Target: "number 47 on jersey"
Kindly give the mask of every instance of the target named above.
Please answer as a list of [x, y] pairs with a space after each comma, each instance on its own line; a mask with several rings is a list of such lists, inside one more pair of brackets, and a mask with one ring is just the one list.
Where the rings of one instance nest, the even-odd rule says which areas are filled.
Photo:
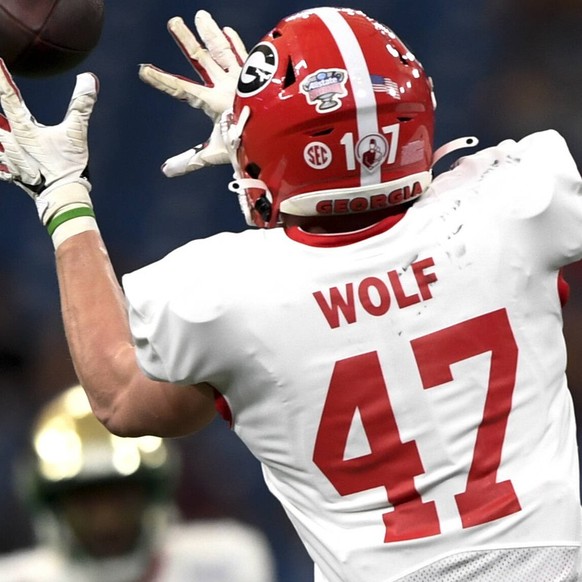
[[[383, 515], [386, 543], [421, 538], [441, 534], [436, 503], [432, 501], [424, 502], [415, 487], [414, 477], [425, 472], [416, 441], [402, 442], [377, 352], [370, 352], [337, 361], [334, 367], [315, 443], [313, 460], [342, 497], [378, 487], [385, 488], [392, 510]], [[457, 324], [414, 340], [411, 345], [424, 390], [434, 389], [453, 380], [450, 365], [480, 354], [491, 352], [490, 372], [482, 419], [478, 427], [472, 461], [467, 477], [465, 490], [455, 495], [455, 500], [464, 529], [486, 523], [520, 511], [521, 506], [510, 480], [498, 482], [497, 477], [516, 378], [518, 350], [506, 311], [502, 309]], [[359, 412], [371, 449], [370, 453], [356, 458], [344, 459], [344, 452], [355, 411]]]

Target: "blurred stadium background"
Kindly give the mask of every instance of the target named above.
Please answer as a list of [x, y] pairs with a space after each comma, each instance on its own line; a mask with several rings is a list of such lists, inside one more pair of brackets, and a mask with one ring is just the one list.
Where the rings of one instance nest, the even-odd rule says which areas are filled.
[[[100, 44], [87, 61], [71, 73], [45, 80], [16, 79], [30, 108], [42, 123], [59, 123], [73, 88], [75, 73], [90, 69], [100, 77], [101, 90], [90, 128], [91, 168], [94, 201], [99, 223], [119, 275], [157, 259], [188, 240], [226, 230], [242, 230], [245, 226], [235, 198], [226, 188], [231, 173], [228, 167], [214, 168], [169, 181], [158, 169], [165, 159], [207, 138], [211, 124], [205, 116], [143, 84], [137, 77], [138, 63], [151, 62], [166, 70], [192, 77], [194, 73], [165, 30], [168, 18], [179, 14], [191, 25], [195, 9], [208, 9], [220, 24], [235, 27], [249, 48], [285, 15], [326, 2], [302, 0], [227, 2], [172, 0], [152, 2], [106, 1], [105, 29]], [[565, 135], [579, 164], [582, 159], [582, 40], [582, 4], [577, 0], [479, 0], [453, 3], [447, 0], [336, 0], [332, 5], [358, 8], [392, 27], [417, 55], [434, 79], [438, 101], [436, 146], [459, 136], [477, 135], [483, 146], [553, 126]], [[39, 224], [31, 201], [15, 188], [0, 183], [0, 470], [0, 524], [0, 552], [7, 552], [31, 543], [30, 521], [11, 489], [10, 470], [25, 443], [33, 414], [52, 396], [75, 382], [60, 319], [51, 243]], [[219, 419], [208, 430], [179, 442], [184, 456], [184, 472], [179, 491], [179, 503], [186, 518], [233, 516], [264, 529], [274, 548], [281, 582], [310, 581], [312, 567], [285, 516], [263, 486], [260, 467]], [[570, 267], [565, 274], [572, 286], [572, 297], [565, 310], [565, 327], [570, 346], [569, 377], [577, 408], [582, 407], [582, 268]], [[249, 276], [256, 266], [249, 260]]]

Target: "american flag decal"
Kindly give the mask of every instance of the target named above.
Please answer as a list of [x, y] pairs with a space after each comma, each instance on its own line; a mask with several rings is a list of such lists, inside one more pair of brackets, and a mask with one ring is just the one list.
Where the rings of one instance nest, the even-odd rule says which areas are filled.
[[400, 99], [401, 97], [399, 90], [398, 84], [390, 78], [383, 77], [379, 75], [370, 75], [373, 91], [377, 93], [386, 93], [390, 95], [396, 99]]

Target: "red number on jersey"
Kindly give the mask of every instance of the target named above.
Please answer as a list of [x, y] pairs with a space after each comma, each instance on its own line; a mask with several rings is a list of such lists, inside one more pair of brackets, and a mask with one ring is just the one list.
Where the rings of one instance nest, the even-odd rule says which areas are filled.
[[[440, 533], [438, 516], [434, 502], [423, 502], [414, 485], [414, 477], [425, 472], [415, 441], [402, 443], [377, 353], [373, 352], [352, 357], [336, 362], [315, 443], [313, 460], [342, 496], [384, 486], [393, 510], [383, 515], [386, 528], [385, 543], [430, 536]], [[476, 444], [465, 491], [454, 496], [464, 528], [488, 522], [519, 511], [521, 507], [510, 481], [496, 482], [515, 381], [518, 349], [505, 310], [500, 310], [461, 323], [417, 339], [411, 342], [424, 388], [430, 389], [453, 380], [450, 368], [452, 364], [480, 354], [491, 352], [490, 375], [483, 417], [477, 432]], [[369, 454], [351, 459], [343, 458], [355, 411], [359, 412], [371, 450]]]
[[[415, 441], [402, 443], [398, 430], [377, 354], [369, 353], [338, 361], [335, 366], [316, 439], [314, 454], [314, 461], [342, 496], [377, 487], [385, 487], [395, 510], [384, 515], [387, 542], [430, 536], [441, 532], [434, 502], [423, 503], [414, 485], [414, 477], [424, 472]], [[344, 460], [344, 452], [355, 410], [359, 410], [371, 450], [369, 454], [352, 459]]]

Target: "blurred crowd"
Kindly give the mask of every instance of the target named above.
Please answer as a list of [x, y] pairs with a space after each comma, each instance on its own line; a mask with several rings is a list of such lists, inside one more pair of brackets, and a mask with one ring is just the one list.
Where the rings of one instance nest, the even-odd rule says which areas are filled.
[[[101, 79], [101, 93], [90, 127], [91, 173], [97, 217], [119, 275], [152, 261], [190, 239], [225, 230], [242, 230], [245, 226], [235, 198], [225, 188], [232, 172], [227, 168], [211, 168], [186, 177], [169, 180], [158, 171], [163, 160], [205, 139], [210, 129], [207, 117], [146, 87], [137, 77], [137, 64], [147, 62], [190, 77], [194, 74], [166, 32], [165, 21], [178, 14], [191, 24], [195, 9], [207, 8], [220, 24], [233, 26], [250, 47], [284, 15], [324, 2], [250, 0], [244, 4], [167, 1], [162, 3], [106, 2], [105, 27], [100, 45], [78, 71], [91, 70]], [[577, 0], [477, 0], [470, 3], [453, 3], [442, 0], [361, 0], [354, 2], [335, 1], [333, 5], [359, 8], [395, 29], [433, 76], [438, 100], [436, 146], [459, 136], [476, 135], [485, 147], [507, 138], [518, 139], [534, 131], [555, 128], [565, 136], [582, 168], [582, 41], [582, 4]], [[0, 481], [0, 523], [11, 525], [0, 529], [0, 553], [32, 544], [31, 520], [12, 492], [10, 470], [27, 441], [31, 420], [45, 402], [76, 381], [62, 330], [50, 240], [38, 223], [33, 206], [16, 189], [0, 183], [0, 462], [4, 477]], [[183, 458], [183, 470], [178, 489], [178, 504], [185, 519], [232, 517], [262, 529], [274, 550], [280, 582], [310, 581], [311, 565], [283, 513], [264, 486], [259, 465], [219, 419], [207, 430], [177, 443]], [[568, 372], [577, 411], [582, 420], [582, 268], [572, 265], [565, 273], [573, 291], [564, 312], [570, 356]], [[54, 123], [62, 116], [73, 85], [74, 72], [45, 80], [17, 79], [30, 108], [41, 122]]]

